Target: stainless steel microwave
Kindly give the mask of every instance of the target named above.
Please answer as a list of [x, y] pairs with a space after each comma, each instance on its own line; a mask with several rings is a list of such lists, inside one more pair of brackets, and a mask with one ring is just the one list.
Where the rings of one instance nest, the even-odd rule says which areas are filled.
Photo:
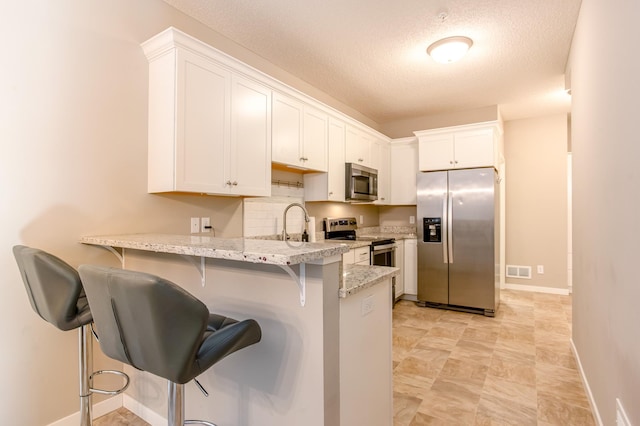
[[374, 201], [378, 199], [378, 174], [377, 170], [354, 163], [346, 163], [345, 182], [345, 201]]

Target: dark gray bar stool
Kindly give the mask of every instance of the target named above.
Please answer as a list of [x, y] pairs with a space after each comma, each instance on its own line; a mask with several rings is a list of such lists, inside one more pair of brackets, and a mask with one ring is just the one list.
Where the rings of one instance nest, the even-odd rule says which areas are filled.
[[[254, 319], [240, 321], [210, 313], [204, 303], [174, 283], [151, 274], [113, 268], [88, 265], [81, 265], [78, 270], [84, 286], [97, 329], [101, 337], [100, 345], [104, 353], [110, 357], [168, 380], [168, 426], [198, 423], [211, 426], [215, 424], [205, 421], [184, 419], [184, 385], [230, 354], [260, 341], [261, 329]], [[206, 393], [196, 380], [201, 390]]]
[[[97, 393], [111, 395], [116, 395], [122, 392], [128, 387], [129, 379], [123, 372], [111, 370], [100, 370], [92, 373], [93, 348], [90, 327], [93, 319], [78, 272], [64, 261], [53, 255], [38, 249], [18, 245], [13, 247], [13, 252], [16, 260], [33, 310], [43, 319], [59, 329], [65, 331], [78, 329], [79, 337], [79, 362], [80, 408], [81, 426], [88, 426], [92, 424], [92, 414], [91, 393]], [[102, 374], [114, 374], [122, 376], [125, 380], [125, 385], [120, 389], [112, 391], [92, 388], [92, 377]]]

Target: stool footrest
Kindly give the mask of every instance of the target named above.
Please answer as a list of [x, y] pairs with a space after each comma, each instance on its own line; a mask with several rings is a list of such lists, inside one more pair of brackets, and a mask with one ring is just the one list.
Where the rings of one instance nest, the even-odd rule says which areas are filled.
[[106, 395], [117, 395], [123, 392], [128, 388], [130, 381], [129, 376], [125, 373], [121, 371], [113, 370], [98, 370], [91, 374], [90, 379], [92, 384], [94, 376], [105, 374], [112, 374], [120, 376], [125, 379], [125, 384], [120, 388], [116, 390], [106, 390], [90, 387], [90, 392]]
[[215, 424], [210, 422], [199, 420], [185, 420], [184, 422], [185, 426], [187, 424], [199, 424], [207, 426], [216, 426]]

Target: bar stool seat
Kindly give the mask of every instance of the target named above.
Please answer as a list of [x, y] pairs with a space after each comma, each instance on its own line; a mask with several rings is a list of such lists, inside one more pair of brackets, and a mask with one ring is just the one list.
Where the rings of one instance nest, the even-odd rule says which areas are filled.
[[254, 319], [239, 321], [223, 316], [210, 313], [207, 307], [200, 300], [170, 281], [147, 273], [90, 265], [82, 265], [78, 268], [93, 315], [95, 324], [101, 337], [100, 346], [106, 355], [139, 369], [168, 380], [168, 426], [181, 426], [186, 423], [215, 424], [205, 421], [184, 419], [184, 385], [230, 354], [261, 341], [261, 329]]
[[[42, 250], [21, 245], [13, 246], [13, 252], [21, 274], [30, 303], [34, 311], [43, 319], [57, 328], [63, 331], [78, 329], [80, 398], [80, 410], [81, 426], [87, 426], [92, 424], [92, 414], [91, 393], [99, 393], [109, 395], [116, 395], [124, 391], [128, 387], [129, 379], [127, 375], [122, 372], [113, 370], [100, 370], [92, 373], [92, 342], [90, 329], [93, 318], [78, 272], [68, 264], [59, 258]], [[92, 388], [93, 377], [101, 374], [114, 374], [122, 376], [126, 382], [122, 388], [115, 390], [107, 390]]]

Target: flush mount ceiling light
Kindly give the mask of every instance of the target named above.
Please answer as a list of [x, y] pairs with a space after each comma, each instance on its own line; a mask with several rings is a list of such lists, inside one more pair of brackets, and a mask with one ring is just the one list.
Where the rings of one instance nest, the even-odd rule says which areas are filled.
[[470, 38], [462, 36], [452, 36], [454, 37], [449, 37], [436, 41], [427, 48], [427, 53], [437, 62], [445, 64], [455, 62], [462, 58], [473, 44], [473, 42]]

